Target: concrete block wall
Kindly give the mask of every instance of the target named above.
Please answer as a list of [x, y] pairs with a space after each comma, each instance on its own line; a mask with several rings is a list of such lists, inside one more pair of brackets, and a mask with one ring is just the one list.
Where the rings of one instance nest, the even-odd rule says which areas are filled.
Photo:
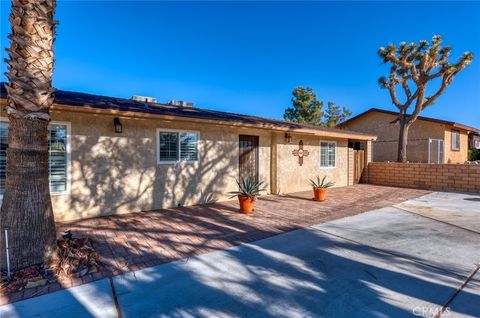
[[368, 183], [372, 184], [381, 185], [444, 191], [465, 192], [480, 193], [480, 165], [454, 164], [437, 164], [415, 163], [372, 162], [371, 162], [368, 165]]

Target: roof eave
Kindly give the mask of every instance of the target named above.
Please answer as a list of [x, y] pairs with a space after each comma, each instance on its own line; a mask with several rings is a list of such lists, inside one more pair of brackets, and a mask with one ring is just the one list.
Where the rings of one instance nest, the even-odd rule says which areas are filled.
[[[337, 138], [350, 139], [364, 141], [371, 141], [376, 140], [377, 137], [373, 135], [359, 134], [349, 132], [333, 131], [324, 131], [306, 128], [297, 128], [287, 127], [270, 124], [252, 124], [230, 121], [222, 121], [209, 119], [190, 117], [156, 114], [151, 113], [98, 108], [86, 106], [81, 107], [63, 104], [54, 103], [51, 108], [52, 111], [65, 111], [81, 113], [99, 114], [103, 115], [116, 116], [126, 118], [160, 119], [170, 121], [180, 121], [202, 123], [206, 123], [214, 125], [248, 128], [262, 129], [280, 132], [287, 132], [310, 135]], [[2, 98], [0, 101], [0, 105], [5, 106], [7, 105], [6, 100]]]
[[480, 134], [480, 129], [475, 129], [477, 128], [472, 127], [457, 123], [453, 123], [452, 125], [454, 128], [461, 129], [467, 131], [467, 134], [473, 133], [476, 134]]
[[153, 118], [174, 121], [172, 120], [180, 121], [202, 123], [206, 123], [216, 125], [249, 128], [253, 128], [277, 131], [280, 132], [287, 132], [312, 135], [361, 140], [376, 140], [376, 136], [360, 134], [353, 134], [345, 132], [329, 131], [323, 131], [305, 128], [293, 128], [280, 126], [269, 124], [252, 124], [230, 121], [222, 121], [209, 119], [190, 117], [167, 115], [128, 111], [124, 111], [109, 109], [102, 109], [90, 107], [81, 107], [59, 104], [55, 103], [51, 109], [54, 110], [89, 113], [117, 116], [127, 118]]

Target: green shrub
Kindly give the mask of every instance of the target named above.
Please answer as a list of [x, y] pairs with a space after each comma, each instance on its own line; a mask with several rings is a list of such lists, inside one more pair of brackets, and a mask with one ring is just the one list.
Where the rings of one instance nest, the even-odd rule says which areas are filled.
[[480, 149], [469, 149], [468, 155], [468, 159], [469, 161], [473, 161], [480, 160]]
[[236, 182], [238, 186], [238, 191], [234, 191], [229, 193], [233, 197], [238, 195], [247, 197], [252, 198], [254, 198], [259, 195], [260, 191], [264, 191], [266, 189], [261, 189], [262, 184], [263, 186], [263, 181], [256, 181], [255, 179], [249, 178], [241, 178], [240, 180], [236, 180]]
[[319, 176], [317, 176], [317, 181], [310, 179], [310, 182], [313, 187], [313, 188], [318, 189], [325, 188], [325, 189], [333, 186], [334, 184], [334, 182], [329, 182], [331, 181], [325, 182], [326, 178], [326, 176], [325, 175], [321, 180]]

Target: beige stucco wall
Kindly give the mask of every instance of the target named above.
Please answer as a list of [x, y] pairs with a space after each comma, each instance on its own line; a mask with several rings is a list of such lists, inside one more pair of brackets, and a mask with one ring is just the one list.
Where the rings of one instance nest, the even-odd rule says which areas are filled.
[[[348, 141], [345, 139], [325, 138], [314, 136], [309, 136], [292, 134], [292, 141], [288, 143], [280, 136], [277, 137], [277, 193], [288, 193], [298, 191], [310, 190], [311, 186], [308, 179], [314, 179], [317, 175], [322, 177], [326, 175], [328, 180], [335, 182], [335, 186], [344, 186], [348, 185]], [[320, 168], [320, 140], [329, 141], [334, 141], [337, 143], [336, 152], [336, 168]], [[303, 166], [299, 166], [298, 157], [291, 154], [293, 150], [298, 149], [300, 139], [304, 144], [304, 150], [309, 150], [309, 155], [303, 158]]]
[[[113, 116], [53, 111], [52, 122], [67, 122], [70, 127], [70, 191], [65, 194], [52, 194], [52, 200], [56, 221], [63, 221], [100, 216], [158, 209], [182, 205], [190, 205], [231, 199], [227, 192], [236, 190], [235, 180], [238, 176], [238, 135], [242, 134], [259, 136], [259, 178], [265, 182], [266, 192], [287, 193], [311, 189], [308, 179], [320, 175], [327, 175], [329, 180], [335, 181], [337, 186], [348, 185], [348, 170], [347, 139], [335, 139], [293, 134], [292, 143], [286, 143], [284, 133], [277, 133], [267, 130], [235, 127], [187, 122], [150, 119], [121, 118], [123, 134], [114, 134]], [[199, 131], [199, 160], [193, 163], [157, 164], [157, 128]], [[320, 140], [337, 141], [336, 168], [320, 169], [319, 145]], [[292, 150], [297, 149], [300, 138], [304, 143], [304, 149], [310, 150], [310, 155], [305, 157], [303, 167], [298, 166], [298, 157], [292, 156]], [[271, 179], [275, 184], [271, 186]]]
[[[71, 145], [71, 193], [52, 195], [52, 200], [56, 221], [69, 220], [177, 206], [225, 200], [229, 198], [228, 192], [236, 190], [235, 180], [238, 176], [238, 134], [259, 135], [259, 176], [264, 182], [269, 192], [270, 186], [270, 150], [271, 132], [267, 131], [183, 122], [172, 122], [160, 120], [121, 118], [123, 134], [114, 134], [113, 117], [78, 113], [52, 112], [52, 122], [69, 122], [71, 129], [70, 135]], [[199, 131], [199, 160], [193, 163], [157, 164], [156, 141], [157, 128]]]
[[[462, 131], [461, 140], [461, 151], [452, 153], [450, 140], [451, 136], [450, 127], [444, 124], [422, 120], [416, 120], [409, 129], [409, 140], [407, 146], [407, 153], [408, 161], [413, 162], [428, 162], [428, 138], [444, 140], [445, 150], [445, 163], [451, 162], [452, 163], [463, 163], [467, 158], [468, 137], [465, 131]], [[346, 129], [377, 135], [377, 141], [373, 141], [373, 161], [379, 162], [386, 161], [396, 161], [397, 157], [397, 153], [399, 129], [399, 123], [392, 124], [396, 117], [395, 115], [377, 112], [372, 112], [366, 114], [360, 118], [347, 123], [345, 126]]]
[[[468, 136], [467, 132], [463, 130], [459, 130], [451, 127], [447, 127], [444, 134], [445, 146], [445, 163], [463, 163], [468, 160]], [[460, 132], [460, 150], [453, 150], [451, 141], [452, 139], [452, 129]]]
[[[90, 217], [101, 215], [171, 207], [179, 205], [191, 205], [210, 201], [225, 200], [229, 198], [228, 192], [236, 189], [235, 179], [238, 175], [238, 134], [248, 134], [259, 136], [259, 177], [266, 182], [267, 189], [269, 188], [270, 162], [270, 147], [271, 133], [267, 131], [236, 128], [181, 122], [171, 122], [156, 120], [146, 120], [122, 118], [123, 134], [113, 133], [113, 121], [112, 117], [86, 115], [67, 113], [53, 113], [53, 120], [66, 121], [71, 122], [72, 173], [71, 194], [54, 197], [54, 208], [57, 218], [66, 219]], [[193, 163], [157, 164], [156, 128], [199, 131], [198, 154], [199, 160]]]

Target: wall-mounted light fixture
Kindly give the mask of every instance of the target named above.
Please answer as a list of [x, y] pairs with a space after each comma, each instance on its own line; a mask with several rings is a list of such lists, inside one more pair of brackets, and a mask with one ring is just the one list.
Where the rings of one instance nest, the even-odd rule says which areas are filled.
[[122, 133], [122, 125], [119, 118], [117, 117], [115, 117], [113, 122], [114, 124], [115, 129], [115, 133]]
[[285, 133], [285, 139], [287, 143], [291, 143], [292, 137], [290, 133]]

